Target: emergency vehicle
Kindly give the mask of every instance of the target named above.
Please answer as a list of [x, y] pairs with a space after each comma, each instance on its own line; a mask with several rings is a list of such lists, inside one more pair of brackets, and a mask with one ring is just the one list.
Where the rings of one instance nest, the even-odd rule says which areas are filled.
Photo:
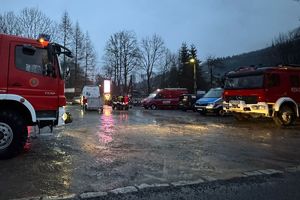
[[70, 50], [58, 44], [49, 42], [49, 37], [45, 35], [37, 40], [14, 36], [10, 35], [0, 34], [0, 158], [7, 158], [12, 157], [18, 154], [22, 151], [28, 136], [28, 131], [27, 126], [33, 126], [37, 125], [40, 128], [47, 126], [51, 127], [64, 124], [65, 120], [69, 119], [64, 109], [66, 103], [66, 99], [64, 93], [64, 77], [65, 71], [59, 63], [58, 55], [63, 54], [69, 57], [73, 57]]
[[293, 124], [299, 116], [300, 96], [300, 66], [292, 65], [283, 65], [278, 67], [254, 68], [245, 68], [228, 74], [225, 84], [223, 108], [227, 112], [231, 112], [237, 120], [243, 120], [248, 118], [267, 117], [273, 118], [276, 124], [280, 126], [288, 126]]
[[80, 100], [81, 105], [84, 110], [98, 110], [101, 112], [103, 112], [103, 105], [101, 97], [100, 92], [99, 86], [90, 85], [88, 86], [84, 86], [82, 91], [81, 98], [81, 102]]
[[142, 104], [145, 109], [151, 108], [150, 109], [154, 110], [158, 108], [176, 108], [176, 110], [179, 106], [179, 97], [183, 94], [188, 94], [188, 90], [185, 88], [167, 88], [163, 89], [158, 89], [154, 92], [152, 93], [146, 98], [142, 100]]
[[118, 110], [128, 110], [130, 108], [129, 103], [129, 99], [128, 95], [124, 95], [126, 96], [121, 96], [115, 97], [115, 95], [112, 99], [112, 109], [115, 110], [115, 109]]
[[223, 109], [223, 102], [222, 98], [223, 90], [222, 88], [211, 88], [203, 97], [197, 100], [195, 104], [195, 108], [201, 115], [205, 115], [208, 113], [215, 113], [221, 116], [223, 116], [225, 112]]

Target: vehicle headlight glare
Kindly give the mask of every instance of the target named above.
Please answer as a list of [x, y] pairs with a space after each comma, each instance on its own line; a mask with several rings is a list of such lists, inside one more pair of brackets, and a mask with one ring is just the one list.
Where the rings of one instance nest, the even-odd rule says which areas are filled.
[[208, 108], [212, 108], [216, 105], [214, 103], [210, 103], [208, 104], [207, 105]]

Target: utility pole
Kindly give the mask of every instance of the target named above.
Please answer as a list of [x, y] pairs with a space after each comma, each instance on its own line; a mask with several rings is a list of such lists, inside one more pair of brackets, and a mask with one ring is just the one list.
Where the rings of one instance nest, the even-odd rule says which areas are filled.
[[193, 74], [194, 88], [194, 94], [198, 93], [197, 92], [197, 87], [196, 72], [196, 60], [193, 58], [192, 57], [189, 61], [191, 62], [189, 63], [193, 63]]

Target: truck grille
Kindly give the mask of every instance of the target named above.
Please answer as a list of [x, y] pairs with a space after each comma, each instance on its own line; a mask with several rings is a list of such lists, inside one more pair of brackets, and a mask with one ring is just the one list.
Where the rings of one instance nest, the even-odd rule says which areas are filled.
[[233, 100], [243, 101], [247, 104], [257, 104], [258, 101], [256, 100], [258, 99], [257, 96], [226, 96], [225, 99], [226, 102], [230, 102], [228, 101]]

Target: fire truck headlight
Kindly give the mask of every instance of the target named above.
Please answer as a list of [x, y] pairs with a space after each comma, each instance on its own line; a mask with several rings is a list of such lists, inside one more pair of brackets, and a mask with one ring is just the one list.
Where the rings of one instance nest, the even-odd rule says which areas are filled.
[[73, 121], [72, 118], [71, 114], [68, 112], [67, 112], [63, 114], [62, 119], [64, 120], [65, 124], [71, 123]]
[[259, 105], [259, 109], [261, 110], [265, 110], [266, 108], [266, 106], [264, 105]]
[[266, 106], [262, 105], [255, 105], [251, 106], [251, 109], [254, 110], [265, 110], [266, 108]]
[[63, 120], [66, 121], [68, 117], [68, 116], [65, 112], [62, 117]]

